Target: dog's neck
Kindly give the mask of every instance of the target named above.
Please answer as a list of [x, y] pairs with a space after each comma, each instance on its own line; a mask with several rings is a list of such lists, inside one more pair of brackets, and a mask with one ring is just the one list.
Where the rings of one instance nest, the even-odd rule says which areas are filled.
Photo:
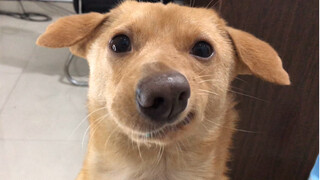
[[221, 176], [225, 171], [225, 157], [229, 155], [225, 149], [229, 147], [235, 116], [235, 110], [231, 109], [223, 116], [225, 124], [223, 126], [228, 128], [219, 132], [215, 131], [216, 138], [205, 138], [211, 136], [210, 131], [200, 137], [196, 137], [165, 146], [161, 146], [152, 144], [139, 144], [133, 141], [126, 135], [121, 132], [111, 120], [104, 124], [100, 124], [99, 128], [95, 125], [97, 120], [102, 114], [97, 113], [91, 116], [90, 121], [91, 126], [88, 156], [84, 167], [93, 167], [94, 172], [89, 172], [95, 177], [91, 179], [111, 179], [115, 180], [120, 179], [167, 179], [173, 180], [178, 179], [214, 179]]

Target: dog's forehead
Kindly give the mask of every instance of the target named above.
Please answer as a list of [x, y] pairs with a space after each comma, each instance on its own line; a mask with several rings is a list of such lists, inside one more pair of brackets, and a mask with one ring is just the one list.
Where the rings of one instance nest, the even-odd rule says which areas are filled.
[[112, 11], [111, 12], [111, 16], [114, 21], [116, 25], [121, 26], [128, 25], [126, 26], [140, 27], [138, 28], [144, 27], [150, 29], [163, 29], [167, 27], [165, 26], [170, 26], [171, 29], [175, 27], [175, 24], [177, 29], [182, 26], [185, 27], [197, 27], [200, 29], [204, 29], [213, 25], [218, 26], [224, 25], [224, 21], [220, 18], [214, 10], [202, 8], [194, 8], [173, 4], [169, 4], [165, 5], [160, 3], [140, 3], [133, 1], [126, 1]]

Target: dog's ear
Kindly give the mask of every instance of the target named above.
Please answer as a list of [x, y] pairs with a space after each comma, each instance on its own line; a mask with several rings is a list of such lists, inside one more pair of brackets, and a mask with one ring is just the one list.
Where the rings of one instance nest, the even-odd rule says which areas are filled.
[[282, 85], [289, 85], [290, 81], [288, 73], [284, 70], [282, 66], [282, 62], [276, 51], [267, 43], [259, 39], [248, 33], [229, 27], [226, 28], [234, 44], [238, 59], [237, 69], [239, 74], [253, 74], [265, 80], [270, 82], [275, 83]]
[[82, 57], [86, 57], [86, 51], [84, 43], [79, 43], [90, 35], [99, 25], [103, 23], [107, 16], [107, 14], [93, 13], [89, 13], [87, 14], [77, 15], [73, 15], [65, 17], [59, 19], [55, 22], [53, 24], [49, 25], [45, 32], [37, 40], [37, 45], [46, 47], [55, 48], [70, 47], [71, 52], [76, 55]]

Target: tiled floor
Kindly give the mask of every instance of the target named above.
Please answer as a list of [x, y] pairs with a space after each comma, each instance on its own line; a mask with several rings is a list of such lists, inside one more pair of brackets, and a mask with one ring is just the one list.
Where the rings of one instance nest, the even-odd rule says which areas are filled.
[[[35, 46], [36, 39], [51, 22], [32, 22], [20, 20], [5, 16], [0, 16], [0, 180], [66, 180], [75, 179], [81, 167], [86, 150], [85, 145], [82, 149], [82, 139], [88, 125], [86, 121], [77, 128], [86, 115], [86, 98], [87, 88], [71, 86], [65, 79], [63, 71], [64, 64], [69, 54], [68, 49], [48, 49]], [[72, 10], [71, 4], [63, 3], [53, 5], [48, 3], [34, 2], [24, 2], [26, 10], [49, 14], [55, 21], [58, 17], [69, 15]], [[0, 10], [20, 11], [17, 1], [0, 1]], [[75, 73], [86, 74], [88, 70], [85, 60], [77, 60], [72, 68]]]

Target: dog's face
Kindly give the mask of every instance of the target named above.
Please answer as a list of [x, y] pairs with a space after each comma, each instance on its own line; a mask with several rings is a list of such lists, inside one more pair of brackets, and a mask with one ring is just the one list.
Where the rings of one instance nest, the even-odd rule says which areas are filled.
[[88, 53], [88, 57], [91, 69], [91, 86], [93, 83], [98, 93], [94, 92], [93, 96], [100, 94], [99, 100], [105, 99], [107, 108], [112, 118], [124, 132], [137, 141], [150, 141], [160, 143], [165, 143], [173, 141], [180, 137], [185, 137], [195, 132], [201, 122], [205, 120], [205, 110], [216, 111], [215, 115], [219, 116], [224, 103], [228, 85], [234, 72], [235, 66], [230, 41], [227, 34], [223, 29], [224, 23], [213, 11], [205, 11], [200, 13], [195, 9], [183, 7], [171, 4], [166, 6], [158, 4], [146, 3], [141, 4], [131, 2], [122, 5], [108, 14], [108, 20], [101, 28], [99, 38], [92, 44], [92, 50]]
[[131, 1], [123, 3], [109, 13], [103, 15], [95, 13], [66, 17], [51, 25], [39, 39], [38, 44], [50, 47], [70, 47], [74, 54], [87, 58], [90, 66], [89, 100], [97, 107], [105, 108], [108, 123], [113, 123], [126, 135], [137, 142], [144, 142], [162, 144], [172, 143], [178, 140], [202, 135], [206, 129], [215, 124], [223, 124], [223, 118], [229, 105], [228, 92], [229, 85], [235, 76], [241, 73], [252, 73], [266, 80], [280, 84], [290, 84], [289, 77], [282, 67], [281, 61], [277, 54], [269, 45], [246, 33], [226, 26], [225, 22], [212, 10], [186, 7], [172, 4], [167, 5], [147, 3], [139, 3]]

